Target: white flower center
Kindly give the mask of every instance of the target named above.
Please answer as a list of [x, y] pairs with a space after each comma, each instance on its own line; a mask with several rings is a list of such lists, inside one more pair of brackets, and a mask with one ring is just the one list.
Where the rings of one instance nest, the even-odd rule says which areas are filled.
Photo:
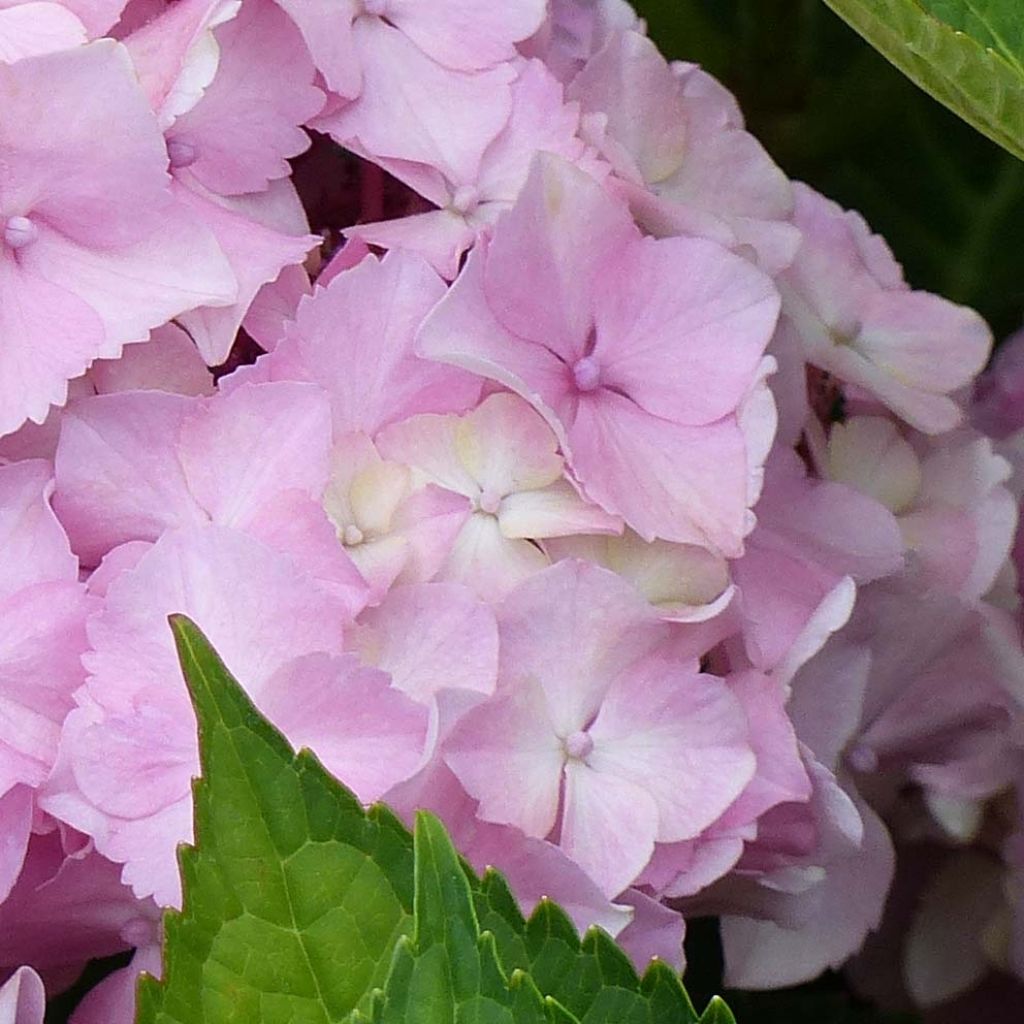
[[29, 218], [22, 216], [13, 216], [7, 219], [3, 232], [4, 243], [10, 248], [15, 250], [20, 249], [32, 243], [38, 237], [38, 230]]
[[600, 383], [601, 369], [597, 361], [591, 356], [586, 356], [579, 359], [573, 366], [573, 375], [576, 386], [581, 392], [588, 392], [597, 388]]
[[585, 731], [576, 731], [568, 736], [564, 741], [564, 749], [570, 759], [582, 760], [589, 756], [594, 747], [593, 738]]

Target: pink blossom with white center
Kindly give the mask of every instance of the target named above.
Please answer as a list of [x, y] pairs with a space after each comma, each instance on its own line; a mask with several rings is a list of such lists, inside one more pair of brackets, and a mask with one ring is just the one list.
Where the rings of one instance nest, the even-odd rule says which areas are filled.
[[85, 678], [79, 658], [86, 647], [85, 621], [93, 607], [78, 579], [78, 563], [48, 502], [53, 486], [49, 464], [35, 460], [0, 467], [0, 564], [0, 710], [5, 726], [0, 744], [0, 902], [7, 896], [21, 869], [34, 812], [33, 792], [44, 782], [56, 758], [61, 725], [73, 705], [72, 694]]
[[408, 466], [382, 459], [372, 441], [362, 433], [354, 433], [341, 438], [331, 454], [331, 474], [323, 496], [323, 506], [336, 531], [337, 538], [369, 586], [368, 603], [377, 604], [393, 584], [425, 582], [437, 574], [471, 511], [462, 496], [430, 484], [415, 484]]
[[722, 680], [700, 674], [695, 664], [669, 649], [673, 627], [663, 624], [629, 584], [600, 568], [566, 560], [522, 583], [499, 608], [501, 651], [499, 688], [493, 699], [467, 712], [443, 747], [445, 760], [470, 794], [481, 802], [478, 813], [484, 820], [512, 825], [537, 838], [553, 835], [562, 849], [591, 875], [606, 895], [613, 896], [631, 884], [649, 860], [656, 843], [694, 838], [719, 817], [752, 777], [755, 767], [743, 711]]
[[635, 31], [616, 32], [573, 81], [567, 93], [591, 119], [589, 137], [628, 185], [625, 191], [638, 222], [657, 237], [695, 232], [735, 249], [752, 249], [760, 266], [773, 275], [791, 263], [800, 242], [800, 231], [790, 223], [794, 203], [791, 183], [755, 139], [730, 117], [736, 103], [704, 88], [706, 75], [694, 66], [670, 66], [649, 39]]
[[772, 364], [762, 360], [778, 314], [778, 298], [769, 279], [745, 261], [704, 238], [642, 239], [626, 208], [581, 171], [554, 157], [540, 156], [516, 205], [497, 226], [491, 244], [478, 243], [454, 286], [426, 321], [417, 342], [422, 353], [494, 379], [529, 400], [556, 430], [562, 453], [586, 497], [625, 520], [642, 537], [697, 544], [729, 556], [738, 555], [754, 520], [749, 510], [760, 487], [759, 470], [775, 427], [773, 405], [762, 379]]
[[0, 1024], [43, 1024], [46, 1007], [46, 999], [44, 987], [38, 975], [30, 967], [20, 967], [0, 989]]
[[805, 236], [794, 263], [777, 279], [784, 299], [782, 329], [795, 334], [809, 363], [864, 389], [916, 429], [932, 434], [949, 430], [962, 420], [962, 412], [950, 394], [965, 385], [984, 367], [992, 345], [990, 330], [977, 313], [929, 293], [910, 290], [888, 248], [855, 213], [845, 211], [806, 186], [797, 185], [795, 222]]
[[80, 402], [67, 412], [56, 454], [57, 503], [75, 550], [91, 568], [118, 546], [133, 541], [155, 542], [169, 529], [213, 522], [240, 530], [286, 554], [297, 567], [345, 602], [351, 618], [365, 603], [367, 586], [343, 551], [320, 503], [328, 477], [330, 445], [330, 413], [325, 395], [313, 385], [294, 382], [244, 386], [231, 393], [202, 399], [152, 392], [130, 392], [100, 396]]
[[[125, 866], [122, 878], [141, 897], [152, 895], [160, 906], [179, 904], [180, 882], [175, 861], [176, 845], [192, 837], [191, 779], [199, 769], [194, 720], [166, 617], [172, 613], [185, 613], [199, 625], [258, 705], [275, 675], [294, 659], [311, 653], [341, 654], [346, 607], [295, 569], [293, 561], [247, 535], [220, 525], [202, 527], [167, 531], [133, 568], [116, 577], [107, 591], [102, 612], [89, 621], [90, 649], [83, 659], [90, 677], [76, 695], [78, 707], [66, 718], [58, 763], [39, 802], [50, 813], [93, 838], [100, 853]], [[309, 686], [319, 686], [318, 677], [308, 676]]]
[[[8, 182], [0, 206], [4, 243], [0, 250], [0, 290], [5, 296], [0, 321], [0, 432], [9, 433], [27, 419], [42, 423], [50, 405], [64, 404], [68, 380], [81, 374], [96, 357], [116, 357], [124, 344], [146, 340], [151, 329], [197, 305], [228, 304], [235, 299], [237, 282], [211, 234], [176, 204], [167, 189], [166, 156], [158, 126], [136, 81], [128, 55], [120, 44], [105, 40], [71, 50], [0, 65], [0, 145], [4, 150]], [[110, 131], [112, 112], [118, 129]]]
[[570, 161], [583, 164], [597, 176], [601, 172], [577, 135], [579, 116], [578, 105], [565, 103], [562, 86], [539, 61], [520, 61], [517, 66], [517, 76], [512, 85], [512, 109], [507, 124], [485, 150], [475, 179], [450, 179], [431, 166], [400, 161], [381, 160], [383, 166], [440, 208], [391, 221], [358, 224], [346, 231], [346, 235], [388, 248], [398, 247], [421, 254], [448, 281], [457, 275], [461, 257], [479, 235], [490, 229], [499, 216], [513, 204], [527, 178], [533, 156], [540, 151], [555, 153]]
[[378, 446], [386, 457], [411, 467], [425, 479], [467, 498], [471, 511], [439, 572], [439, 577], [466, 583], [487, 600], [497, 600], [519, 582], [548, 564], [545, 554], [532, 540], [575, 533], [620, 532], [621, 522], [583, 499], [565, 478], [557, 441], [549, 426], [525, 401], [510, 393], [489, 395], [476, 409], [460, 417], [432, 415], [414, 417], [386, 428], [378, 437]]

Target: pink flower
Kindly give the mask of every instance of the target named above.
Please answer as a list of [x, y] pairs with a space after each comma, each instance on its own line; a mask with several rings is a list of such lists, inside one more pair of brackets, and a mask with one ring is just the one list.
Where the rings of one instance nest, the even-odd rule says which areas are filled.
[[439, 571], [440, 578], [459, 580], [474, 588], [483, 598], [495, 601], [523, 579], [549, 564], [542, 550], [530, 541], [553, 536], [594, 532], [617, 532], [622, 528], [618, 520], [581, 498], [563, 475], [563, 459], [558, 455], [556, 437], [541, 417], [520, 397], [505, 393], [489, 396], [474, 410], [462, 416], [421, 415], [390, 426], [379, 435], [379, 447], [392, 460], [410, 466], [427, 481], [465, 497], [470, 512]]
[[436, 205], [440, 209], [389, 221], [354, 225], [345, 235], [390, 248], [398, 247], [421, 254], [447, 280], [456, 277], [462, 255], [514, 203], [527, 178], [534, 155], [541, 151], [557, 154], [570, 161], [583, 162], [587, 154], [583, 143], [577, 136], [580, 115], [576, 104], [565, 104], [562, 86], [539, 61], [522, 61], [517, 68], [517, 76], [512, 85], [512, 108], [508, 122], [484, 151], [477, 174], [472, 178], [451, 177], [429, 165], [381, 159], [382, 165]]
[[43, 1024], [46, 1005], [46, 999], [43, 985], [37, 974], [30, 967], [20, 967], [0, 989], [0, 1024]]
[[74, 406], [66, 415], [56, 456], [60, 514], [84, 563], [93, 568], [116, 547], [134, 541], [156, 542], [169, 529], [213, 522], [240, 530], [287, 554], [294, 564], [343, 599], [353, 616], [365, 603], [366, 585], [340, 546], [321, 503], [329, 472], [330, 420], [326, 396], [313, 385], [293, 382], [244, 386], [231, 393], [196, 399], [150, 391], [97, 396]]
[[789, 221], [793, 211], [793, 191], [790, 182], [752, 135], [745, 131], [733, 98], [696, 66], [670, 66], [649, 39], [635, 31], [615, 32], [572, 82], [568, 97], [577, 100], [590, 120], [591, 134], [603, 155], [628, 184], [624, 191], [639, 222], [656, 236], [695, 233], [721, 242], [731, 248], [751, 247], [761, 267], [773, 274], [790, 264], [800, 242], [800, 233]]
[[939, 433], [958, 425], [963, 414], [950, 394], [968, 383], [985, 365], [991, 346], [990, 329], [976, 312], [925, 292], [911, 291], [884, 241], [855, 213], [847, 212], [806, 186], [797, 185], [795, 222], [805, 237], [793, 265], [778, 278], [784, 301], [783, 329], [798, 337], [807, 361], [844, 381], [862, 388], [914, 427], [927, 433]]
[[650, 859], [655, 843], [694, 838], [715, 821], [749, 781], [756, 767], [742, 710], [721, 679], [700, 674], [695, 663], [670, 652], [672, 626], [663, 625], [629, 585], [604, 570], [567, 560], [524, 582], [500, 606], [501, 668], [496, 697], [468, 712], [445, 745], [444, 758], [470, 794], [479, 800], [482, 819], [512, 825], [539, 839], [553, 833], [562, 849], [592, 876], [606, 895], [613, 896], [629, 885]]
[[[0, 434], [11, 432], [27, 419], [42, 423], [51, 404], [64, 404], [68, 380], [82, 373], [96, 357], [116, 357], [124, 344], [146, 340], [151, 329], [197, 305], [226, 304], [235, 299], [236, 281], [213, 236], [176, 205], [169, 192], [162, 135], [134, 76], [128, 54], [119, 44], [106, 40], [75, 49], [0, 66], [0, 137], [5, 153], [5, 185], [0, 208], [4, 242], [0, 254], [0, 288], [6, 296], [0, 316]], [[118, 129], [110, 130], [112, 112]]]
[[34, 812], [33, 792], [44, 782], [56, 758], [62, 721], [73, 706], [72, 693], [84, 680], [80, 657], [86, 646], [85, 621], [92, 607], [78, 579], [78, 564], [48, 503], [52, 487], [49, 465], [39, 460], [0, 466], [0, 547], [6, 553], [0, 565], [0, 708], [6, 726], [0, 736], [0, 902], [7, 895], [21, 870]]
[[753, 523], [749, 510], [759, 487], [758, 472], [775, 426], [769, 395], [764, 403], [762, 356], [775, 324], [779, 302], [770, 281], [744, 260], [703, 239], [643, 239], [624, 208], [589, 177], [555, 157], [539, 157], [515, 207], [496, 228], [492, 244], [478, 243], [458, 281], [425, 323], [418, 340], [421, 352], [496, 380], [528, 399], [555, 428], [566, 460], [586, 497], [621, 517], [643, 537], [698, 544], [736, 556]]

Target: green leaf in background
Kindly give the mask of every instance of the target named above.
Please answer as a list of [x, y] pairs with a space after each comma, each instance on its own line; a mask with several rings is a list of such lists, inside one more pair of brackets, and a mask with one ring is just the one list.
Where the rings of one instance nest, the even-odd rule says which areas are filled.
[[946, 106], [1024, 161], [1024, 12], [1018, 0], [824, 0], [827, 4], [909, 77]]
[[491, 869], [480, 879], [460, 860], [439, 820], [426, 813], [418, 815], [415, 839], [385, 807], [364, 808], [306, 750], [296, 755], [276, 729], [263, 719], [193, 623], [177, 615], [170, 620], [197, 717], [203, 778], [195, 784], [195, 846], [181, 848], [184, 910], [165, 914], [164, 980], [141, 980], [137, 1024], [542, 1024], [736, 1024], [728, 1008], [716, 997], [699, 1020], [676, 972], [655, 960], [640, 980], [626, 955], [606, 933], [594, 927], [581, 941], [565, 912], [545, 899], [525, 921], [504, 879]]
[[184, 887], [184, 911], [165, 915], [164, 982], [147, 979], [139, 990], [139, 1024], [325, 1024], [342, 1019], [383, 982], [397, 938], [412, 931], [413, 891], [413, 848], [407, 829], [381, 806], [365, 812], [354, 796], [330, 777], [308, 751], [295, 755], [281, 735], [260, 716], [195, 626], [181, 617], [171, 622], [198, 719], [203, 777], [194, 787], [197, 847], [182, 847], [179, 857]]

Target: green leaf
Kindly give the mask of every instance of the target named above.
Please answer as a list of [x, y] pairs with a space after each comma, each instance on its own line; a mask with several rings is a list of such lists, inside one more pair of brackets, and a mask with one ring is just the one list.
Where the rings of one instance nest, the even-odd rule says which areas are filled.
[[526, 974], [516, 970], [510, 980], [500, 965], [493, 934], [479, 930], [468, 878], [440, 821], [422, 811], [417, 817], [415, 836], [415, 934], [398, 942], [392, 968], [372, 1019], [374, 1024], [445, 1024], [471, 1021], [480, 1024], [544, 1024], [547, 1015], [539, 991]]
[[[480, 880], [459, 857], [439, 820], [423, 812], [417, 818], [415, 837], [384, 807], [367, 810], [305, 750], [296, 755], [279, 732], [263, 719], [193, 623], [176, 615], [170, 620], [197, 717], [203, 778], [194, 785], [196, 845], [179, 850], [184, 896], [183, 911], [166, 913], [163, 981], [143, 977], [139, 993], [137, 1024], [466, 1024], [697, 1024], [698, 1019], [675, 971], [655, 961], [640, 980], [627, 956], [605, 932], [592, 928], [581, 941], [567, 915], [545, 899], [526, 921], [501, 875], [489, 870]], [[709, 1024], [735, 1024], [724, 1005], [712, 1000], [704, 1019]]]
[[1024, 14], [1018, 0], [824, 0], [840, 16], [922, 88], [1020, 159], [1024, 159]]
[[501, 874], [489, 869], [474, 887], [474, 898], [479, 922], [494, 934], [503, 962], [529, 972], [541, 993], [583, 1024], [600, 1021], [642, 1022], [646, 1024], [697, 1024], [698, 1018], [677, 973], [662, 961], [654, 961], [639, 980], [631, 962], [608, 935], [599, 928], [591, 928], [581, 941], [570, 918], [552, 900], [541, 900], [528, 921], [524, 920]]
[[330, 777], [308, 751], [295, 755], [281, 735], [260, 716], [196, 627], [183, 617], [173, 617], [172, 626], [198, 719], [203, 777], [194, 787], [197, 848], [182, 847], [179, 857], [184, 889], [184, 910], [165, 915], [164, 983], [147, 979], [140, 991], [139, 1024], [200, 1023], [320, 1024], [341, 1020], [382, 982], [396, 941], [413, 930], [413, 849], [407, 829], [381, 806], [365, 812], [352, 794]]

